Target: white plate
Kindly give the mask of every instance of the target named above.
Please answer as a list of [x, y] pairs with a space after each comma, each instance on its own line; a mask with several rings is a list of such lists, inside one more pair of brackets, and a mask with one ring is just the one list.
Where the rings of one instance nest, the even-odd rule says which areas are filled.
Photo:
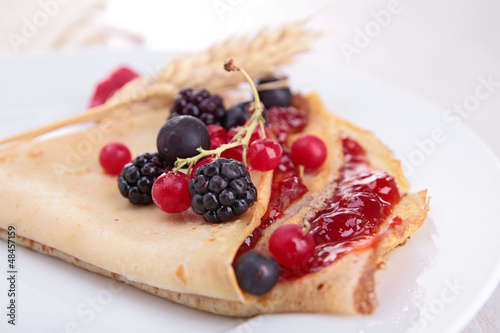
[[[17, 284], [17, 326], [7, 325], [7, 317], [2, 313], [1, 331], [9, 330], [48, 332], [110, 331], [129, 332], [145, 331], [194, 332], [296, 332], [312, 331], [360, 332], [457, 332], [469, 322], [485, 302], [500, 280], [500, 226], [494, 218], [500, 198], [500, 164], [488, 148], [472, 133], [464, 127], [455, 128], [445, 121], [439, 108], [415, 95], [376, 79], [327, 64], [315, 64], [313, 57], [305, 59], [287, 70], [296, 89], [319, 91], [327, 106], [342, 116], [374, 132], [391, 147], [398, 157], [412, 164], [408, 169], [414, 192], [428, 187], [432, 199], [430, 216], [424, 226], [414, 234], [406, 246], [397, 249], [390, 254], [386, 269], [377, 274], [377, 292], [380, 305], [373, 315], [349, 317], [326, 315], [292, 314], [263, 316], [247, 321], [208, 314], [172, 303], [49, 257], [18, 247], [17, 252], [18, 279]], [[5, 136], [84, 111], [95, 82], [119, 64], [130, 64], [144, 74], [157, 70], [170, 59], [170, 55], [143, 51], [116, 52], [92, 51], [49, 54], [0, 60], [0, 91], [1, 101], [0, 134]], [[0, 242], [0, 268], [7, 272], [6, 243]], [[0, 284], [1, 304], [7, 304], [7, 280], [2, 277]], [[438, 142], [430, 140], [434, 131], [441, 131]]]

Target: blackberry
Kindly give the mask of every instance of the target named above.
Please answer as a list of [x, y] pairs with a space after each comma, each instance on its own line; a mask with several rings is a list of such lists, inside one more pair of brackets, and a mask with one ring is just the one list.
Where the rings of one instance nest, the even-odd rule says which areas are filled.
[[220, 158], [201, 166], [196, 171], [194, 177], [189, 183], [189, 190], [191, 198], [191, 207], [197, 214], [202, 215], [205, 221], [213, 223], [218, 223], [228, 221], [245, 213], [254, 203], [257, 199], [257, 190], [251, 180], [248, 172], [241, 162], [231, 159]]
[[189, 88], [186, 88], [181, 90], [174, 100], [172, 109], [171, 110], [170, 118], [171, 118], [181, 115], [190, 115], [199, 118], [207, 125], [214, 124], [221, 125], [226, 112], [222, 99], [218, 94], [210, 94], [206, 89], [201, 89], [193, 90]]
[[158, 154], [159, 153], [142, 153], [136, 158], [124, 166], [120, 175], [118, 178], [118, 186], [121, 194], [133, 204], [138, 205], [147, 205], [153, 203], [151, 192], [155, 179], [165, 172], [165, 167]]

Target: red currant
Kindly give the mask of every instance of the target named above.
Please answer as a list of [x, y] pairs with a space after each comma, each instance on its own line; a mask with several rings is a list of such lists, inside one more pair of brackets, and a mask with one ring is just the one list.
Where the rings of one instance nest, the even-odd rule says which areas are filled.
[[309, 233], [304, 234], [302, 226], [291, 224], [286, 225], [282, 225], [274, 231], [269, 240], [269, 250], [281, 266], [291, 269], [296, 269], [306, 264], [309, 259], [314, 255], [315, 247], [315, 242], [313, 236]]
[[99, 159], [101, 165], [105, 172], [111, 175], [119, 175], [126, 164], [131, 161], [132, 157], [129, 149], [124, 145], [120, 143], [114, 142], [106, 145], [102, 148], [100, 152]]
[[327, 148], [324, 142], [319, 138], [313, 135], [308, 134], [304, 134], [295, 141], [292, 146], [291, 151], [291, 156], [292, 160], [295, 165], [302, 165], [308, 171], [313, 171], [319, 168], [325, 162], [327, 155]]
[[248, 162], [252, 167], [254, 169], [260, 171], [269, 171], [275, 169], [280, 163], [282, 155], [282, 150], [281, 146], [278, 142], [271, 139], [258, 139], [251, 143], [248, 150], [247, 156]]
[[167, 171], [155, 180], [152, 190], [152, 195], [154, 203], [163, 211], [169, 213], [180, 213], [186, 210], [190, 207], [191, 201], [188, 188], [190, 177], [181, 172]]
[[209, 124], [211, 125], [207, 125], [207, 127], [210, 137], [210, 149], [215, 149], [226, 143], [227, 143], [227, 135], [226, 131], [222, 126], [213, 124]]
[[[238, 161], [242, 162], [243, 148], [242, 146], [238, 146], [224, 151], [221, 156], [230, 159], [234, 159]], [[251, 144], [255, 141], [263, 138], [262, 131], [258, 126], [253, 132], [250, 139], [249, 144]], [[238, 132], [242, 127], [232, 127], [227, 133], [227, 141], [225, 142], [230, 142], [233, 138]], [[268, 139], [270, 134], [268, 129], [264, 126], [264, 131]]]
[[207, 164], [215, 160], [215, 157], [213, 156], [209, 156], [200, 160], [194, 165], [192, 170], [191, 171], [191, 177], [194, 177], [196, 170], [203, 165]]

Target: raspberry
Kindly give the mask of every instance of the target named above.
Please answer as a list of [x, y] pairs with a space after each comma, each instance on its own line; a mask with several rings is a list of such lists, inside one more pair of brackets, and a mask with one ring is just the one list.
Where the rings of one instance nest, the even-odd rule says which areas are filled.
[[106, 78], [99, 82], [95, 89], [93, 96], [91, 98], [89, 105], [92, 108], [105, 103], [113, 94], [127, 83], [136, 78], [140, 75], [128, 67], [123, 66], [116, 69]]
[[206, 222], [217, 223], [228, 221], [245, 213], [254, 203], [257, 199], [257, 191], [251, 180], [248, 172], [242, 163], [235, 160], [229, 160], [224, 158], [220, 158], [197, 168], [194, 177], [189, 183], [189, 190], [191, 198], [191, 206], [194, 212], [202, 216]]
[[190, 115], [199, 118], [207, 125], [216, 124], [220, 126], [227, 111], [225, 110], [222, 99], [218, 94], [210, 94], [206, 89], [201, 89], [193, 90], [189, 88], [182, 89], [174, 100], [170, 118], [171, 118], [181, 115]]
[[118, 186], [121, 194], [133, 204], [140, 205], [147, 205], [153, 203], [152, 195], [151, 193], [154, 182], [165, 170], [164, 164], [160, 159], [157, 153], [143, 153], [129, 163], [124, 166], [120, 176], [118, 178]]

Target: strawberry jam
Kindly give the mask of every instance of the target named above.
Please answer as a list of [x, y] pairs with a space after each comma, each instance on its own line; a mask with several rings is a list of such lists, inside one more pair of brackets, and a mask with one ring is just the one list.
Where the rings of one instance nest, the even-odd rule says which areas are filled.
[[[325, 207], [309, 220], [311, 227], [311, 232], [316, 244], [314, 255], [306, 264], [293, 270], [281, 267], [280, 278], [286, 280], [298, 278], [306, 274], [317, 271], [329, 265], [342, 256], [354, 249], [367, 244], [376, 239], [376, 235], [380, 230], [380, 226], [391, 213], [394, 206], [401, 198], [394, 178], [383, 171], [371, 168], [367, 160], [364, 149], [354, 140], [344, 135], [342, 139], [345, 163], [341, 170], [336, 190], [330, 199], [325, 203]], [[273, 180], [270, 205], [262, 220], [261, 226], [255, 230], [242, 245], [237, 253], [237, 257], [253, 248], [260, 239], [263, 230], [278, 218], [282, 216], [285, 209], [306, 192], [302, 193], [300, 185], [286, 187], [289, 182], [296, 182], [303, 185], [294, 173], [294, 168], [286, 167], [281, 170], [274, 170], [277, 175]], [[390, 224], [402, 224], [402, 219], [396, 216]], [[292, 165], [284, 159], [287, 165]]]
[[379, 232], [381, 223], [389, 216], [394, 206], [401, 198], [394, 178], [383, 171], [374, 169], [369, 166], [364, 149], [355, 141], [345, 135], [342, 139], [345, 161], [334, 195], [326, 203], [324, 209], [318, 212], [310, 221], [312, 234], [316, 243], [315, 255], [304, 265], [296, 270], [281, 269], [281, 279], [289, 279], [296, 278], [308, 273], [317, 271], [331, 263], [360, 244], [369, 242]]
[[294, 202], [299, 199], [307, 192], [307, 188], [303, 183], [299, 175], [298, 169], [291, 160], [290, 153], [290, 149], [286, 145], [289, 134], [301, 132], [307, 124], [307, 114], [299, 110], [292, 106], [286, 107], [273, 106], [268, 110], [269, 124], [270, 131], [274, 134], [282, 148], [282, 158], [279, 165], [274, 171], [270, 199], [267, 212], [263, 216], [260, 227], [262, 230], [284, 215], [284, 211]]
[[[333, 196], [325, 202], [324, 208], [309, 220], [311, 227], [310, 232], [316, 244], [313, 257], [299, 268], [291, 269], [281, 267], [280, 276], [282, 280], [294, 279], [319, 270], [329, 265], [337, 259], [356, 248], [371, 246], [376, 242], [381, 225], [391, 213], [394, 206], [401, 198], [395, 179], [384, 171], [375, 169], [370, 166], [364, 148], [349, 136], [343, 136], [342, 141], [345, 163], [341, 170]], [[269, 120], [269, 128], [282, 146], [283, 152], [281, 163], [274, 171], [270, 200], [268, 209], [261, 221], [261, 225], [252, 232], [237, 252], [235, 260], [241, 255], [253, 249], [261, 238], [263, 230], [283, 216], [286, 209], [306, 193], [307, 189], [299, 175], [298, 169], [293, 163], [290, 157], [290, 150], [285, 144], [290, 134], [300, 132], [307, 124], [308, 105], [302, 97], [294, 100], [302, 103], [292, 103], [296, 107], [272, 107], [268, 110]], [[398, 217], [394, 217], [391, 223], [395, 225], [403, 221]]]

